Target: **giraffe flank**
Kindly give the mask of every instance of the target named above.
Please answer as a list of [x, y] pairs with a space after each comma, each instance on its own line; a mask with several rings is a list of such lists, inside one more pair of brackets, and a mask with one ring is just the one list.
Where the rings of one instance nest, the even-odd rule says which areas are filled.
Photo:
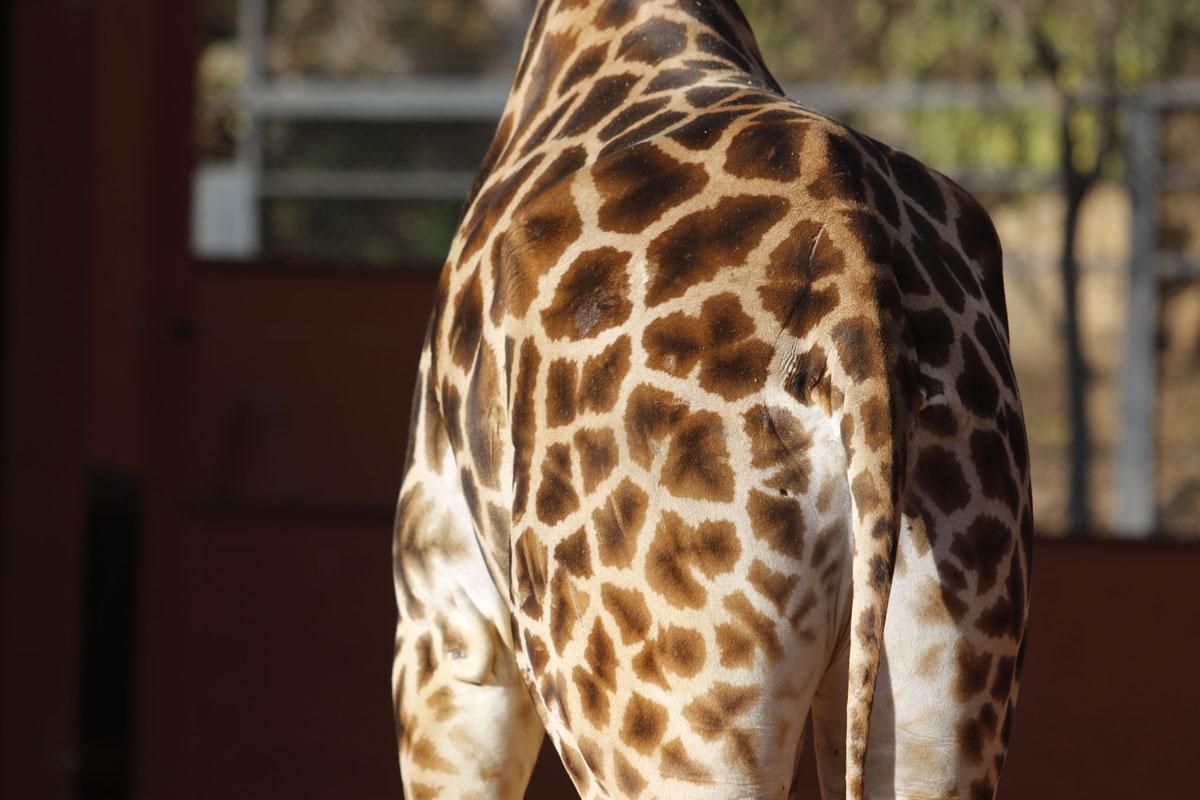
[[1025, 431], [1009, 356], [999, 243], [985, 211], [957, 185], [911, 158], [783, 98], [733, 0], [540, 0], [504, 112], [445, 265], [421, 363], [394, 543], [398, 625], [393, 683], [404, 788], [410, 798], [517, 798], [524, 792], [543, 735], [548, 732], [581, 796], [588, 798], [785, 798], [789, 792], [806, 719], [811, 716], [824, 798], [992, 798], [1003, 764], [1017, 690], [1027, 613], [1032, 521]]

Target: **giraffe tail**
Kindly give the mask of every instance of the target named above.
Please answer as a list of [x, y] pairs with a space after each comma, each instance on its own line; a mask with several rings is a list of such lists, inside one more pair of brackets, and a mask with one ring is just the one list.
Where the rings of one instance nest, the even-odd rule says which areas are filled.
[[866, 375], [852, 376], [840, 388], [843, 394], [842, 440], [847, 452], [847, 475], [851, 491], [853, 556], [846, 728], [846, 800], [861, 800], [864, 796], [869, 727], [882, 651], [884, 626], [896, 560], [911, 422], [919, 396], [914, 361], [905, 342], [903, 317], [897, 304], [888, 309], [879, 297], [877, 322], [864, 338], [864, 352], [883, 353], [883, 358], [864, 357], [863, 364], [877, 364]]

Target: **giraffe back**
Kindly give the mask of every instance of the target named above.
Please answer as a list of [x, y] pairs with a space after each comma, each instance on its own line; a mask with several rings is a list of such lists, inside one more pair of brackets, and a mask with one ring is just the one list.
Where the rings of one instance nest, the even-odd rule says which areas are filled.
[[[488, 642], [466, 672], [481, 681], [507, 663], [509, 685], [522, 685], [583, 796], [774, 797], [786, 792], [808, 709], [813, 709], [826, 790], [861, 798], [871, 785], [920, 781], [990, 797], [1001, 765], [1024, 629], [1031, 516], [1024, 426], [1008, 353], [999, 244], [986, 212], [960, 187], [915, 160], [781, 97], [740, 19], [721, 4], [599, 4], [584, 28], [540, 5], [508, 106], [474, 188], [440, 282], [414, 413], [413, 450], [401, 502], [449, 507], [430, 532], [429, 513], [402, 509], [397, 564], [401, 609], [424, 607], [417, 594], [455, 598], [457, 639]], [[941, 711], [946, 674], [957, 701]], [[929, 747], [949, 727], [950, 746]]]

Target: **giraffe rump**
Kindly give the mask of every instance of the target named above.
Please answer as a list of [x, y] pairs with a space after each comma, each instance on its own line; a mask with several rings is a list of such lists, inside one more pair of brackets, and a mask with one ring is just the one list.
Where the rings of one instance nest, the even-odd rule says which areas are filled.
[[399, 623], [393, 677], [404, 788], [411, 798], [519, 798], [547, 733], [582, 798], [785, 798], [810, 711], [824, 797], [993, 797], [1011, 728], [1027, 615], [1031, 514], [1027, 446], [1008, 350], [998, 239], [985, 211], [959, 186], [908, 157], [783, 97], [733, 0], [541, 0], [505, 110], [471, 193], [442, 275], [421, 363], [394, 546]]

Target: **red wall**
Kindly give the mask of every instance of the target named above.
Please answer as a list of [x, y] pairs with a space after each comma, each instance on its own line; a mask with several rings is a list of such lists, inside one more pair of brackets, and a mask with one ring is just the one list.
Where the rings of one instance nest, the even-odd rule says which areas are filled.
[[3, 260], [3, 451], [0, 555], [0, 797], [69, 798], [73, 787], [69, 764], [76, 733], [76, 673], [80, 620], [85, 410], [79, 400], [85, 388], [85, 290], [88, 266], [89, 210], [93, 202], [92, 161], [80, 145], [94, 129], [86, 97], [77, 87], [90, 69], [96, 37], [91, 9], [71, 0], [38, 0], [0, 9], [8, 24], [0, 24], [0, 38], [11, 38], [12, 68], [6, 62], [0, 69], [10, 107], [0, 112], [9, 150], [3, 154], [7, 218], [0, 223], [0, 256]]
[[[187, 551], [184, 589], [195, 598], [186, 615], [189, 683], [196, 689], [170, 733], [187, 743], [183, 769], [189, 787], [205, 787], [184, 797], [257, 798], [271, 786], [282, 796], [308, 798], [398, 796], [386, 686], [393, 613], [388, 585], [386, 522], [366, 521], [340, 529], [336, 549], [328, 548], [327, 523], [299, 521], [285, 524], [226, 519]], [[1031, 800], [1096, 800], [1150, 797], [1183, 799], [1196, 796], [1192, 762], [1200, 713], [1200, 682], [1193, 677], [1200, 658], [1196, 619], [1200, 548], [1152, 544], [1144, 546], [1039, 540], [1036, 547], [1030, 642], [1010, 754], [998, 797]], [[569, 785], [550, 751], [539, 767], [528, 798], [561, 798]], [[818, 798], [810, 759], [800, 797]], [[263, 584], [263, 575], [278, 574], [276, 584]]]
[[1194, 770], [1200, 711], [1200, 682], [1196, 678], [1200, 657], [1200, 548], [1193, 545], [1039, 541], [1035, 550], [1030, 638], [1009, 766], [1001, 784], [1003, 798], [1188, 798], [1200, 796]]

